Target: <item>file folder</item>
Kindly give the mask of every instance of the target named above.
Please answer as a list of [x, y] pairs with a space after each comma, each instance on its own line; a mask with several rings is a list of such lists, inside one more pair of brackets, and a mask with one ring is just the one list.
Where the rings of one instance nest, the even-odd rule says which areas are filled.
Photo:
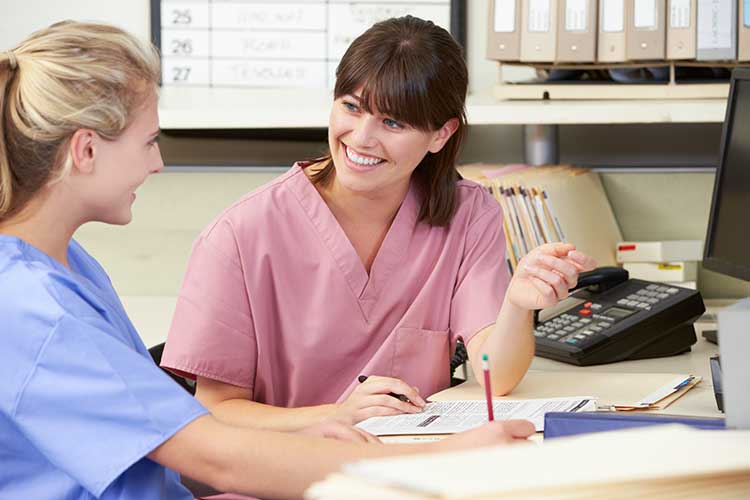
[[666, 29], [665, 14], [666, 0], [626, 0], [626, 14], [627, 18], [626, 29], [626, 56], [628, 60], [638, 61], [647, 60], [664, 60], [666, 55]]
[[669, 0], [668, 11], [667, 38], [667, 59], [672, 60], [691, 60], [696, 58], [696, 41], [697, 33], [696, 28], [697, 6], [697, 0]]
[[518, 61], [520, 57], [521, 31], [521, 0], [490, 0], [489, 6], [487, 49], [487, 58], [500, 61]]
[[550, 412], [545, 415], [544, 434], [544, 439], [576, 435], [581, 434], [617, 430], [631, 428], [678, 423], [705, 430], [718, 430], [725, 429], [725, 419], [721, 417], [700, 417], [658, 414], [607, 412], [584, 412], [576, 413]]
[[596, 58], [596, 41], [597, 37], [596, 22], [597, 0], [560, 0], [561, 10], [558, 14], [557, 62], [594, 62]]
[[750, 0], [740, 0], [739, 5], [738, 20], [737, 24], [738, 28], [737, 61], [750, 61]]
[[599, 11], [599, 20], [597, 48], [597, 62], [622, 62], [626, 61], [625, 0], [600, 0]]
[[697, 60], [735, 60], [737, 56], [737, 0], [698, 0], [697, 7]]
[[558, 0], [527, 0], [522, 3], [521, 61], [528, 62], [542, 62], [553, 63], [556, 59], [557, 31], [557, 20]]

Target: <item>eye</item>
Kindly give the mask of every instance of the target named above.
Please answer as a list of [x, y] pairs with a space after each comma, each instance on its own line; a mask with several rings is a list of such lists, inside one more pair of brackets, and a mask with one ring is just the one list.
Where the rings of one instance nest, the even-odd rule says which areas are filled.
[[388, 128], [395, 129], [402, 129], [405, 127], [401, 123], [397, 121], [390, 118], [386, 118], [382, 121]]
[[342, 105], [349, 111], [352, 112], [356, 112], [359, 110], [358, 106], [350, 102], [346, 101], [342, 101]]
[[147, 144], [152, 147], [158, 144], [159, 142], [159, 136], [157, 136], [152, 139], [153, 140], [148, 141], [148, 143]]

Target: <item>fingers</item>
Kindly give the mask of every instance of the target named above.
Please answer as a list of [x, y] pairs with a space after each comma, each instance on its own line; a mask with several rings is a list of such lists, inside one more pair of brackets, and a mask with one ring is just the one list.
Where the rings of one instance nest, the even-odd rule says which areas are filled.
[[560, 274], [538, 266], [528, 266], [526, 270], [528, 274], [552, 288], [555, 296], [557, 300], [567, 297], [569, 287], [567, 282]]
[[365, 442], [370, 443], [381, 443], [382, 441], [376, 436], [356, 427], [353, 427], [354, 431], [358, 433], [364, 438]]
[[406, 396], [413, 405], [419, 408], [425, 407], [426, 403], [423, 398], [419, 395], [418, 390], [399, 379], [388, 377], [374, 376], [370, 376], [366, 381], [357, 388], [357, 392], [366, 392], [372, 394], [387, 394], [392, 393]]
[[549, 255], [541, 254], [536, 257], [536, 262], [555, 272], [565, 279], [568, 289], [574, 288], [577, 283], [579, 268], [566, 258], [560, 258], [551, 256]]
[[372, 417], [383, 416], [392, 416], [402, 414], [403, 412], [397, 409], [389, 407], [383, 406], [373, 406], [364, 408], [356, 412], [355, 417], [355, 422], [360, 422]]
[[572, 263], [579, 267], [580, 271], [587, 271], [592, 270], [597, 267], [597, 263], [595, 259], [579, 251], [575, 250], [570, 252], [567, 256], [567, 260]]
[[374, 394], [365, 397], [362, 401], [362, 406], [373, 407], [379, 406], [392, 408], [397, 410], [401, 413], [418, 413], [422, 411], [422, 407], [417, 406], [413, 404], [405, 402], [386, 394]]
[[534, 425], [528, 420], [517, 420], [509, 420], [502, 422], [505, 432], [515, 439], [525, 439], [527, 438], [536, 432]]

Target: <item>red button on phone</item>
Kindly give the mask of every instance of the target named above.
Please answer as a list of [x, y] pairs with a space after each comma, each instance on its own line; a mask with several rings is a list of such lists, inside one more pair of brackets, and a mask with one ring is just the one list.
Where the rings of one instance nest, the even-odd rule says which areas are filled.
[[592, 313], [593, 312], [589, 309], [582, 309], [578, 311], [579, 315], [586, 316], [590, 316]]
[[593, 302], [586, 302], [584, 305], [585, 308], [590, 308], [593, 304]]

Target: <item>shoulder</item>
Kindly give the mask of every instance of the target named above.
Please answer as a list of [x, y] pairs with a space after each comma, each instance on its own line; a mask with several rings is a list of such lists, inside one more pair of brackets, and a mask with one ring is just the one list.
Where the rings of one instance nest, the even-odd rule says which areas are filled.
[[502, 220], [502, 210], [500, 205], [493, 195], [488, 192], [484, 187], [477, 183], [469, 180], [461, 180], [457, 182], [456, 193], [456, 207], [452, 223], [452, 225], [457, 222], [465, 225], [468, 227], [481, 220]]
[[283, 216], [292, 206], [297, 205], [302, 183], [309, 183], [299, 163], [295, 163], [289, 170], [278, 177], [246, 194], [219, 214], [200, 234], [198, 240], [220, 243], [226, 243], [230, 240], [236, 240], [240, 233], [267, 225], [270, 219]]

